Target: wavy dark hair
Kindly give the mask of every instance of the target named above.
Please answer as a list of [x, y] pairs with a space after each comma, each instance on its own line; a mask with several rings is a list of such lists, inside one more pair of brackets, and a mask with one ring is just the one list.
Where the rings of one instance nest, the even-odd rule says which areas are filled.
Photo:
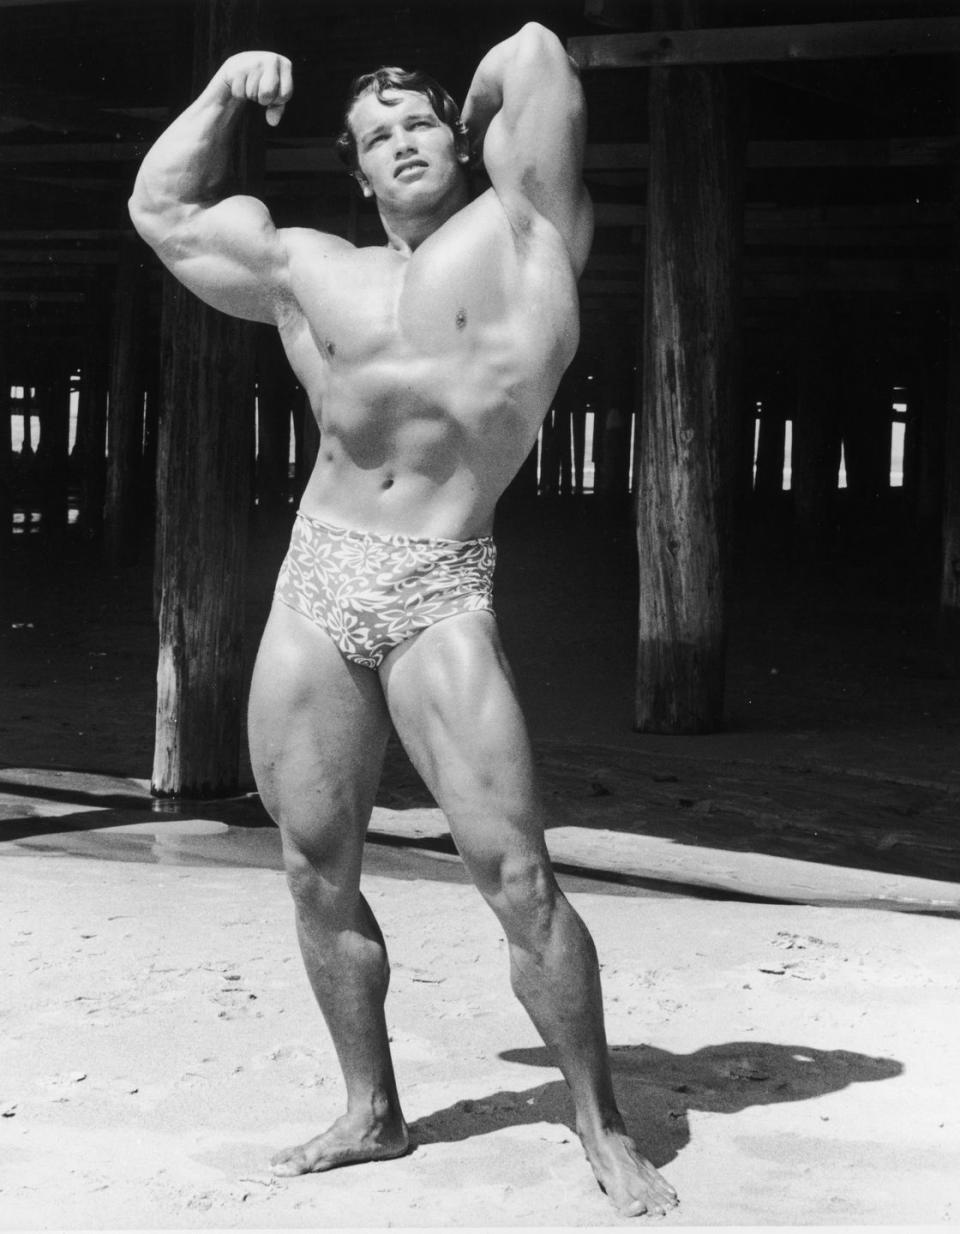
[[358, 162], [356, 139], [351, 128], [349, 118], [354, 105], [361, 96], [372, 91], [381, 102], [392, 105], [390, 100], [384, 98], [385, 92], [399, 90], [420, 93], [426, 97], [438, 119], [453, 131], [455, 137], [466, 138], [467, 130], [460, 117], [459, 108], [450, 94], [431, 76], [420, 70], [408, 70], [395, 66], [383, 66], [373, 71], [359, 76], [352, 83], [343, 115], [343, 129], [333, 145], [342, 162], [353, 172], [357, 170]]

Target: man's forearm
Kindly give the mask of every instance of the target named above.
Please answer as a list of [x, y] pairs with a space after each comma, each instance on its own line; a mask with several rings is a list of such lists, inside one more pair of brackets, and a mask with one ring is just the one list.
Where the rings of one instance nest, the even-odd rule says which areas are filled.
[[462, 118], [469, 131], [472, 145], [481, 143], [491, 120], [503, 106], [505, 91], [521, 92], [541, 74], [571, 73], [571, 63], [561, 42], [552, 32], [537, 23], [531, 22], [522, 27], [517, 33], [492, 48], [482, 59], [475, 72], [464, 104]]
[[515, 35], [490, 50], [479, 63], [470, 85], [462, 111], [462, 119], [468, 130], [472, 147], [476, 153], [482, 145], [482, 141], [491, 120], [503, 104], [503, 81], [505, 69], [513, 50], [513, 46], [519, 35]]

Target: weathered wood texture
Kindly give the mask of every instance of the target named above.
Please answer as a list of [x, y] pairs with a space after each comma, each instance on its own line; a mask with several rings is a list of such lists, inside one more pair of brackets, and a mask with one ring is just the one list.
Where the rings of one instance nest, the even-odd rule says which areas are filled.
[[142, 376], [145, 247], [132, 236], [124, 236], [120, 246], [113, 317], [109, 391], [108, 458], [104, 525], [106, 558], [113, 567], [124, 567], [136, 563], [140, 533], [141, 494], [144, 482], [143, 467], [144, 390]]
[[869, 20], [796, 25], [678, 30], [573, 37], [568, 42], [568, 52], [582, 69], [790, 62], [852, 58], [884, 58], [907, 55], [942, 54], [960, 51], [960, 17]]
[[654, 69], [650, 75], [651, 170], [649, 200], [644, 379], [637, 509], [640, 592], [635, 726], [640, 732], [691, 733], [715, 730], [722, 721], [726, 633], [724, 600], [726, 501], [732, 461], [725, 437], [736, 416], [736, 368], [742, 211], [742, 148], [738, 109], [724, 69]]
[[[212, 311], [166, 276], [162, 360], [162, 402], [158, 456], [158, 574], [161, 586], [156, 738], [151, 790], [157, 795], [199, 797], [232, 793], [239, 786], [239, 759], [243, 732], [243, 603], [253, 436], [253, 327]], [[226, 0], [210, 0], [197, 8], [194, 86], [199, 91], [219, 63], [252, 36], [251, 7]]]

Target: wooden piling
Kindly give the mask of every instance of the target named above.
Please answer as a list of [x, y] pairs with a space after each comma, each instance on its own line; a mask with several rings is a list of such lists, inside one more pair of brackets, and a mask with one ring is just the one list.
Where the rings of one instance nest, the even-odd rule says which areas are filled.
[[[157, 563], [160, 591], [157, 715], [152, 791], [159, 796], [202, 797], [230, 794], [239, 788], [239, 762], [243, 732], [243, 614], [254, 408], [252, 360], [254, 339], [251, 325], [213, 311], [165, 275], [161, 363], [162, 402], [158, 448], [158, 508]], [[251, 6], [226, 0], [209, 0], [195, 9], [194, 92], [198, 92], [228, 54], [252, 43], [255, 33]], [[235, 167], [239, 182], [243, 183], [243, 167]]]
[[725, 441], [735, 414], [741, 218], [741, 132], [730, 80], [722, 68], [681, 68], [650, 70], [650, 158], [644, 380], [637, 509], [640, 593], [635, 725], [639, 732], [694, 733], [716, 730], [722, 721], [726, 624], [724, 594], [730, 462]]

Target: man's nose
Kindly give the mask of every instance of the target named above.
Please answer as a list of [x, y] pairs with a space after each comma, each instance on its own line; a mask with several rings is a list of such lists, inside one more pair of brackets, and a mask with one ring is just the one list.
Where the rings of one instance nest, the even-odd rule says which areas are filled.
[[397, 130], [394, 141], [395, 159], [416, 150], [413, 135], [405, 129], [401, 128]]

